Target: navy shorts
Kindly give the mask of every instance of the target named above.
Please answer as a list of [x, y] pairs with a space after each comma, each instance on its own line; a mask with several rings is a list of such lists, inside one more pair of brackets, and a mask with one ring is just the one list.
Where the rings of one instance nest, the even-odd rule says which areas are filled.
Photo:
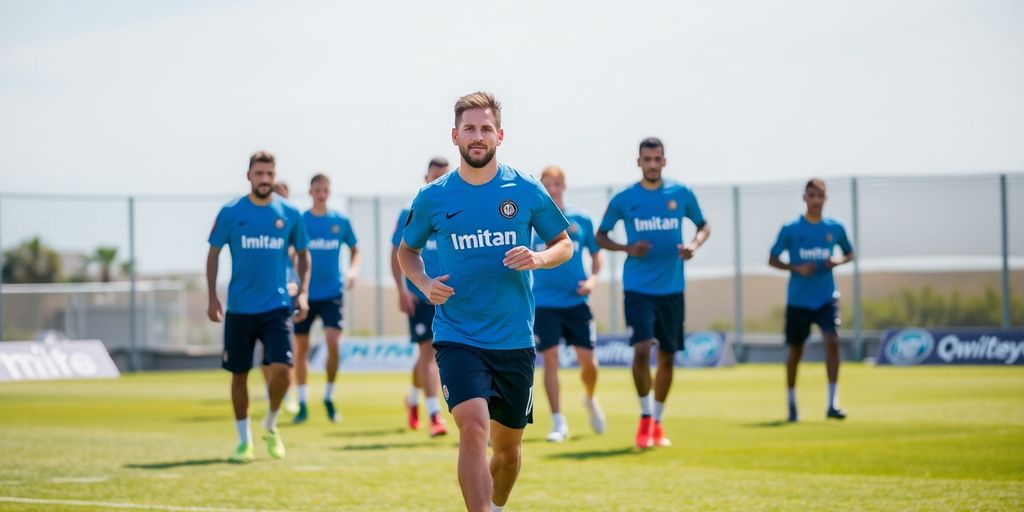
[[533, 386], [535, 354], [534, 348], [503, 350], [490, 350], [453, 342], [435, 342], [436, 358], [439, 369], [443, 395], [450, 410], [464, 401], [478, 397], [487, 400], [490, 418], [509, 428], [520, 429], [533, 422]]
[[258, 340], [264, 345], [262, 364], [281, 363], [291, 366], [293, 354], [291, 343], [293, 328], [290, 311], [286, 308], [279, 308], [267, 312], [255, 314], [244, 314], [227, 312], [225, 316], [224, 347], [222, 358], [222, 368], [233, 373], [246, 373], [252, 368], [256, 341]]
[[812, 324], [817, 324], [823, 334], [834, 334], [841, 324], [839, 304], [837, 299], [816, 309], [812, 309], [792, 306], [787, 306], [785, 320], [785, 328], [786, 344], [801, 346], [805, 343], [810, 333]]
[[685, 317], [685, 297], [682, 292], [668, 295], [651, 295], [626, 291], [624, 299], [624, 304], [626, 323], [631, 332], [630, 345], [656, 338], [659, 350], [667, 352], [675, 352], [683, 349], [683, 336]]
[[536, 350], [541, 352], [558, 345], [561, 339], [565, 340], [567, 345], [589, 349], [593, 349], [596, 341], [596, 331], [589, 306], [584, 303], [571, 308], [550, 308], [538, 307], [535, 311], [534, 333], [536, 341]]
[[410, 333], [410, 342], [417, 343], [431, 341], [433, 337], [432, 325], [435, 314], [435, 305], [421, 301], [417, 299], [415, 302], [415, 309], [413, 314], [408, 316], [409, 329]]
[[343, 300], [341, 296], [329, 299], [309, 301], [309, 312], [305, 319], [295, 325], [295, 334], [308, 334], [311, 328], [313, 323], [317, 317], [321, 318], [324, 328], [343, 329]]

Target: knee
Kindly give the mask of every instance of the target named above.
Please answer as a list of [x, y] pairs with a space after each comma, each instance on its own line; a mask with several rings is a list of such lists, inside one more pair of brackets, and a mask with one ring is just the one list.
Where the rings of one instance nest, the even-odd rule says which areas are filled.
[[489, 432], [487, 421], [476, 418], [471, 418], [457, 423], [460, 434], [460, 438], [465, 442], [486, 446], [487, 439]]
[[494, 449], [494, 457], [499, 463], [505, 466], [514, 466], [518, 465], [521, 455], [521, 446], [518, 444], [502, 447]]

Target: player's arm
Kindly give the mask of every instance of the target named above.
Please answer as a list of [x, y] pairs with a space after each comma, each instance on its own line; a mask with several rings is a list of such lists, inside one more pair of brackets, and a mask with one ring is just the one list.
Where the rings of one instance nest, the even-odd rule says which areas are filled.
[[855, 259], [855, 255], [852, 249], [848, 252], [844, 252], [841, 256], [831, 258], [825, 262], [825, 269], [832, 269], [840, 265], [848, 263]]
[[603, 267], [603, 254], [600, 252], [591, 252], [591, 270], [588, 278], [578, 283], [579, 287], [576, 291], [577, 294], [582, 296], [590, 294], [596, 286], [598, 275]]
[[710, 235], [710, 226], [708, 222], [704, 221], [698, 226], [697, 232], [693, 240], [690, 242], [679, 247], [679, 256], [686, 260], [691, 259], [698, 248], [704, 244], [704, 243]]
[[419, 288], [433, 305], [442, 305], [455, 293], [455, 289], [443, 283], [449, 279], [448, 274], [432, 278], [426, 274], [420, 251], [409, 247], [403, 239], [397, 251], [398, 260], [402, 270], [412, 283]]
[[296, 305], [298, 310], [292, 319], [296, 322], [300, 322], [305, 319], [309, 309], [308, 302], [308, 294], [310, 278], [311, 256], [308, 249], [295, 249], [295, 269], [298, 279], [298, 292], [295, 298]]
[[222, 248], [211, 245], [209, 249], [206, 265], [206, 273], [208, 292], [208, 318], [214, 322], [220, 322], [223, 317], [223, 309], [218, 297], [216, 287], [217, 276], [219, 271], [219, 256]]
[[[788, 252], [789, 242], [789, 233], [785, 226], [780, 232], [773, 246], [770, 251], [770, 255], [768, 263], [771, 267], [805, 276], [809, 276], [815, 272], [815, 266], [813, 263], [807, 263], [796, 265], [784, 262], [780, 259], [782, 252]], [[792, 252], [790, 252], [790, 258], [792, 258]]]
[[361, 260], [361, 255], [358, 246], [354, 245], [350, 247], [350, 258], [349, 269], [346, 275], [346, 289], [352, 289], [355, 285], [359, 272]]
[[616, 242], [609, 237], [608, 231], [604, 230], [599, 230], [595, 236], [597, 243], [601, 248], [612, 251], [620, 251], [625, 252], [631, 256], [636, 257], [643, 257], [652, 246], [647, 240], [640, 240], [628, 245], [621, 244]]
[[535, 252], [524, 246], [517, 246], [506, 252], [503, 263], [508, 268], [519, 271], [546, 269], [554, 268], [571, 259], [573, 252], [573, 245], [566, 232], [562, 231], [552, 239], [546, 242], [547, 247], [544, 251]]
[[407, 288], [399, 261], [398, 256], [399, 248], [393, 246], [391, 250], [391, 271], [399, 297], [399, 306], [401, 311], [406, 314], [412, 314], [415, 306], [414, 301], [414, 297]]

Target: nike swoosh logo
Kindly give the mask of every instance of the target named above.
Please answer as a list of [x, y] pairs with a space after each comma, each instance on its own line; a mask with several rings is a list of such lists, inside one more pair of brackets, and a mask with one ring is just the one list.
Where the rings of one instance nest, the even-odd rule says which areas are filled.
[[500, 186], [499, 188], [505, 188], [517, 186], [517, 184], [515, 183], [508, 183]]
[[238, 225], [241, 226], [243, 226], [249, 222], [247, 221], [239, 221]]
[[451, 212], [446, 212], [446, 219], [450, 219], [463, 212], [465, 210], [463, 209], [464, 210], [459, 210], [453, 213]]
[[639, 207], [638, 205], [632, 205], [634, 206], [630, 206], [629, 210], [632, 211], [634, 211], [640, 208]]

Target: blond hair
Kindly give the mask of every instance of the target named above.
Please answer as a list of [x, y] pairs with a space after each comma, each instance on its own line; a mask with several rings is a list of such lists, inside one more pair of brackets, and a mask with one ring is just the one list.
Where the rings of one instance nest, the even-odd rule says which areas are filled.
[[543, 169], [541, 173], [540, 180], [542, 180], [547, 177], [552, 177], [561, 179], [564, 184], [566, 180], [564, 170], [560, 167], [556, 165], [549, 165]]
[[468, 110], [475, 109], [491, 109], [495, 119], [496, 128], [501, 128], [501, 105], [496, 99], [493, 94], [489, 92], [477, 91], [460, 97], [455, 104], [455, 126], [458, 127], [463, 113]]

